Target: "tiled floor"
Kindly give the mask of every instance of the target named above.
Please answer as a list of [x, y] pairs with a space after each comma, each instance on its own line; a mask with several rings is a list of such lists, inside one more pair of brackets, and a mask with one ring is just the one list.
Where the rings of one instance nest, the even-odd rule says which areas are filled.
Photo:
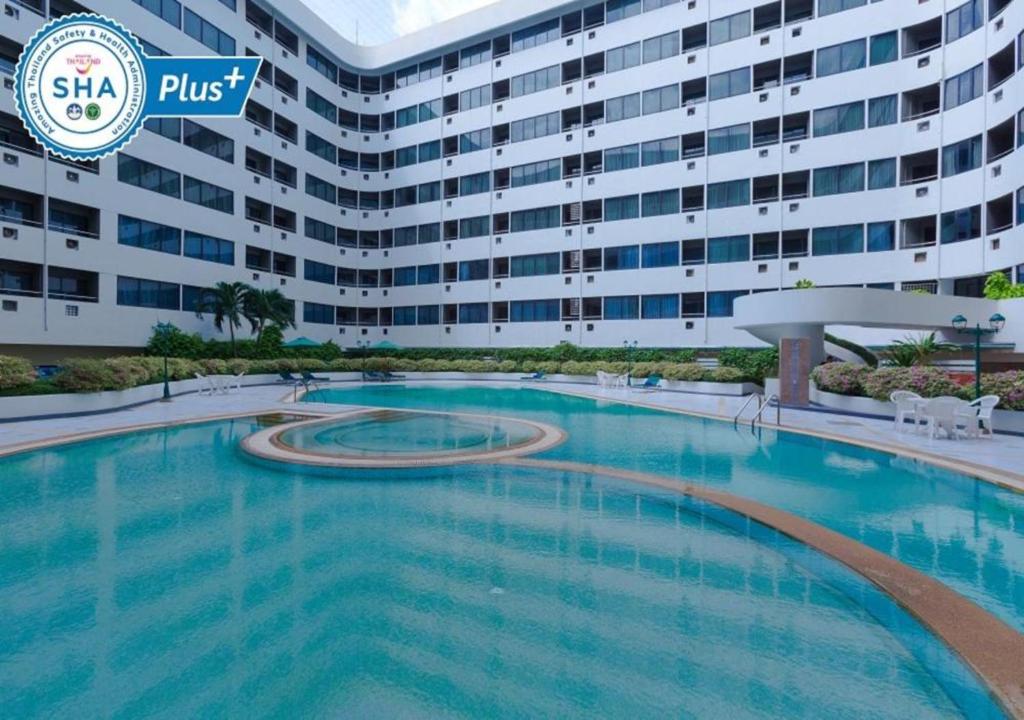
[[[179, 396], [169, 403], [152, 403], [120, 411], [95, 415], [0, 424], [0, 450], [62, 437], [101, 432], [127, 427], [166, 424], [208, 417], [298, 410], [287, 389], [278, 386], [245, 387], [233, 394], [212, 397], [192, 395]], [[958, 440], [934, 439], [908, 431], [897, 433], [891, 422], [859, 417], [783, 408], [781, 415], [782, 426], [848, 439], [855, 442], [884, 446], [897, 451], [931, 456], [990, 469], [1009, 476], [1008, 481], [1024, 489], [1024, 437], [998, 436], [993, 439]], [[537, 384], [536, 387], [614, 401], [635, 402], [667, 409], [698, 413], [732, 419], [743, 403], [743, 398], [679, 393], [663, 391], [641, 392], [619, 389], [602, 390], [593, 385], [575, 384]], [[303, 412], [339, 413], [344, 406], [306, 403], [300, 405]], [[775, 423], [775, 409], [765, 411], [765, 421], [769, 426]], [[744, 414], [748, 422], [754, 411], [750, 406]]]

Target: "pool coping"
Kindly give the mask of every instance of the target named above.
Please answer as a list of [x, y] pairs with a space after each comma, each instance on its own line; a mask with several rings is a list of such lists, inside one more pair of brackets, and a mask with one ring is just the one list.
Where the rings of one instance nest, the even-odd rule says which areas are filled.
[[705, 501], [749, 518], [829, 557], [847, 567], [876, 586], [938, 638], [969, 667], [994, 696], [1001, 708], [1014, 718], [1024, 718], [1024, 648], [1024, 636], [999, 618], [941, 582], [856, 540], [789, 512], [749, 499], [668, 477], [587, 463], [531, 458], [515, 458], [498, 461], [499, 465], [588, 474], [619, 479]]
[[[568, 436], [563, 429], [536, 421], [490, 414], [385, 408], [362, 406], [345, 412], [267, 428], [247, 436], [240, 441], [243, 451], [258, 458], [287, 464], [344, 469], [393, 469], [423, 467], [438, 467], [466, 464], [491, 464], [505, 459], [548, 451], [565, 442]], [[280, 437], [285, 433], [300, 428], [363, 416], [370, 417], [382, 411], [406, 412], [410, 414], [439, 415], [485, 420], [506, 420], [531, 427], [537, 435], [513, 445], [495, 450], [475, 450], [462, 452], [410, 453], [399, 456], [374, 458], [349, 455], [335, 455], [308, 450], [297, 449], [284, 443]]]
[[[927, 463], [945, 469], [950, 470], [1020, 493], [1024, 493], [1024, 475], [988, 465], [973, 463], [926, 451], [889, 443], [869, 441], [823, 430], [812, 429], [783, 424], [777, 425], [759, 421], [757, 427], [803, 435], [857, 446]], [[597, 396], [583, 392], [548, 386], [534, 385], [530, 387], [549, 392], [598, 401], [604, 401], [725, 422], [730, 422], [730, 417], [694, 410], [685, 409], [628, 398]]]

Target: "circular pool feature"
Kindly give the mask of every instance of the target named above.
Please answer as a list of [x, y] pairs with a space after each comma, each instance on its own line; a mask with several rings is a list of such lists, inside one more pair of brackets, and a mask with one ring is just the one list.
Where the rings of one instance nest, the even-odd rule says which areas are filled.
[[421, 467], [425, 465], [449, 465], [454, 463], [485, 462], [540, 452], [561, 443], [566, 436], [559, 428], [532, 421], [485, 415], [384, 409], [368, 409], [339, 416], [309, 420], [269, 429], [246, 438], [242, 444], [246, 451], [261, 458], [290, 463], [334, 467]]

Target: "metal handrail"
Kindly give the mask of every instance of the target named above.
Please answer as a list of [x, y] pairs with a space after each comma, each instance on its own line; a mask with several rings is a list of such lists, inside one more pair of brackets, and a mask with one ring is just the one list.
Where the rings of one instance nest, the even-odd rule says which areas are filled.
[[734, 417], [734, 427], [738, 426], [738, 421], [740, 417], [745, 410], [755, 398], [758, 399], [759, 405], [761, 396], [757, 393], [753, 393], [748, 396]]
[[772, 401], [776, 401], [776, 408], [777, 412], [776, 423], [777, 426], [781, 424], [781, 404], [777, 395], [773, 394], [766, 397], [763, 402], [759, 405], [757, 412], [751, 422], [751, 430], [755, 427], [756, 422], [761, 419], [763, 411], [769, 406]]

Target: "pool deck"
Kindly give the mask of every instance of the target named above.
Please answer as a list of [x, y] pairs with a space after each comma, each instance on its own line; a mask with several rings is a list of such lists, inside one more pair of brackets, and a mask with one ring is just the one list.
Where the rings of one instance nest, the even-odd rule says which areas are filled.
[[[352, 408], [344, 405], [313, 403], [292, 403], [292, 390], [281, 386], [251, 386], [227, 395], [201, 396], [193, 394], [178, 396], [168, 403], [154, 402], [122, 410], [94, 415], [33, 420], [0, 425], [0, 454], [43, 446], [56, 442], [100, 436], [116, 432], [212, 419], [279, 412], [300, 412], [304, 414], [336, 414]], [[935, 464], [1024, 491], [1024, 438], [1009, 435], [967, 440], [932, 439], [911, 431], [897, 432], [891, 421], [837, 413], [783, 408], [780, 415], [783, 428], [818, 436], [877, 448]], [[601, 389], [593, 385], [564, 383], [480, 383], [501, 387], [528, 387], [592, 398], [600, 401], [628, 403], [732, 421], [745, 399], [740, 397], [705, 395], [663, 391], [644, 392], [626, 389]], [[772, 408], [765, 410], [764, 427], [774, 428], [776, 413]], [[466, 382], [424, 381], [418, 384], [437, 386], [458, 386]], [[748, 426], [754, 411], [752, 405], [743, 412]], [[347, 382], [338, 387], [351, 387]]]

